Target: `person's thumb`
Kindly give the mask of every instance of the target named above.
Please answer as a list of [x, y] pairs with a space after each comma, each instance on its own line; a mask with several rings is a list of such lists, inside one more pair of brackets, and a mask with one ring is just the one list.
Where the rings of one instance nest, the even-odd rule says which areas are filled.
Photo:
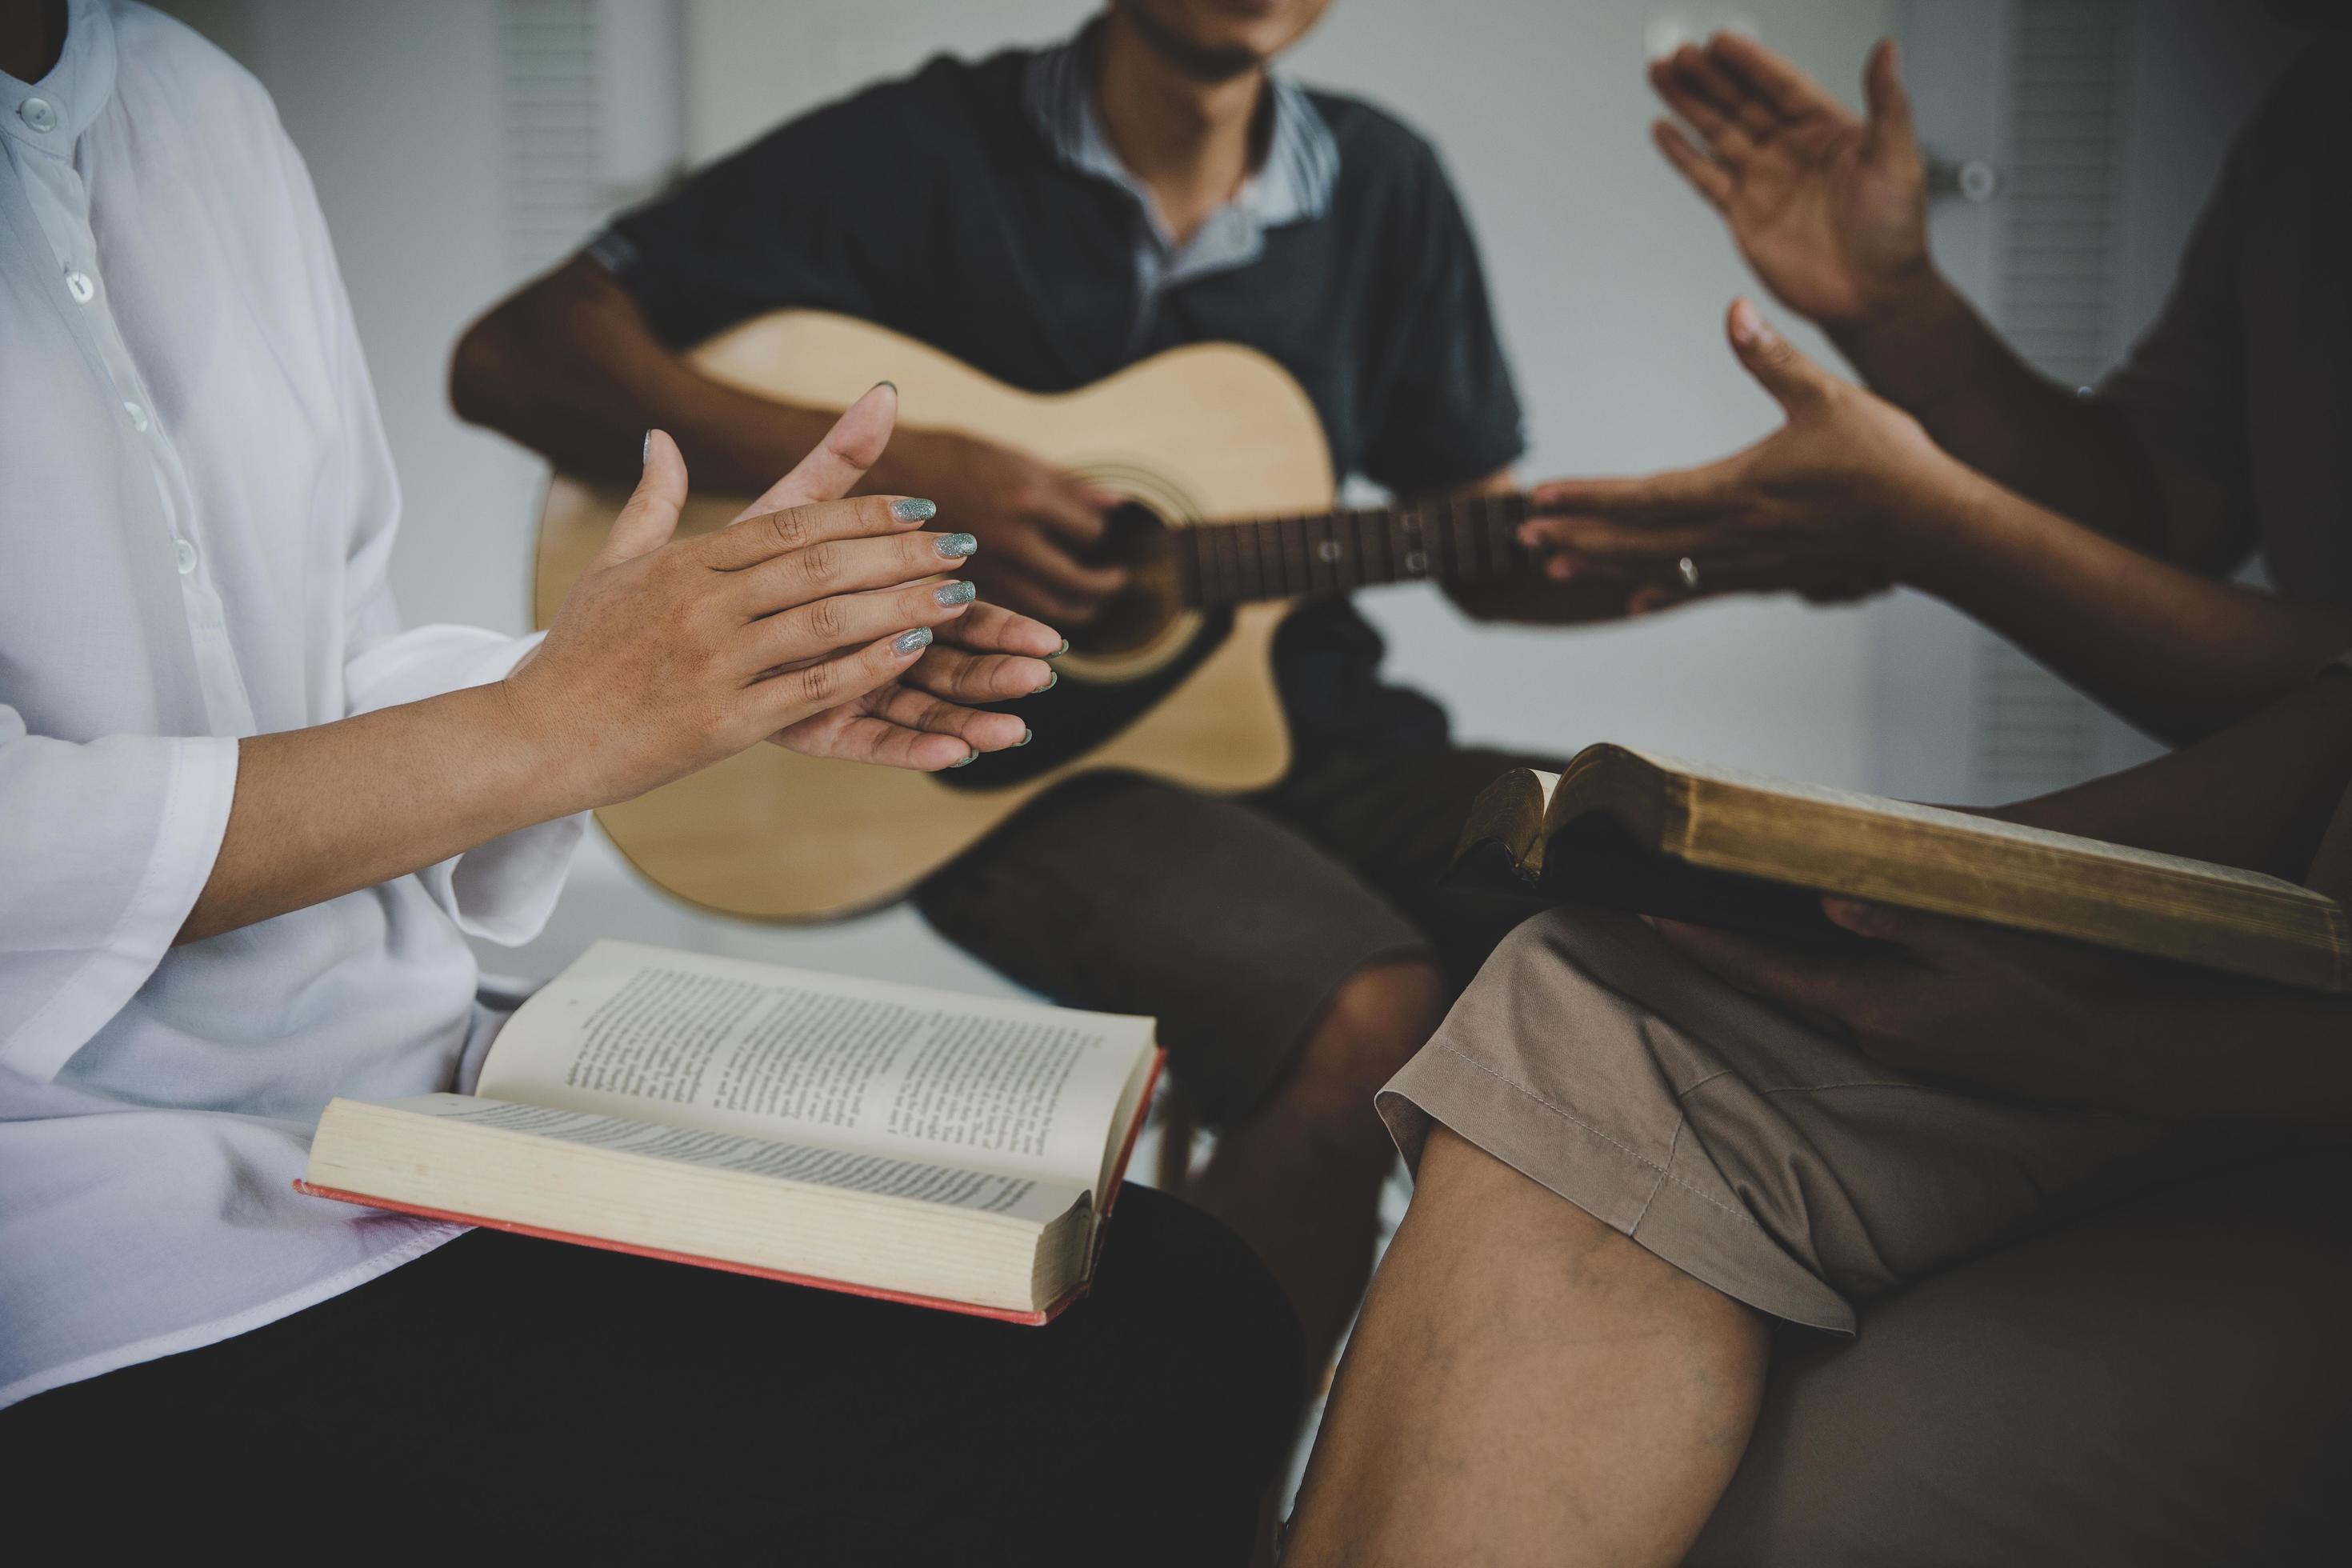
[[600, 554], [606, 564], [617, 563], [656, 550], [671, 539], [688, 492], [687, 470], [683, 457], [674, 441], [664, 431], [649, 430], [645, 437], [642, 478], [614, 522]]
[[1743, 297], [1735, 300], [1728, 312], [1727, 329], [1733, 349], [1743, 364], [1790, 415], [1820, 399], [1830, 387], [1831, 377], [1767, 323], [1751, 301]]
[[1916, 153], [1916, 134], [1910, 100], [1902, 79], [1897, 47], [1893, 37], [1880, 39], [1869, 55], [1864, 68], [1864, 85], [1867, 114], [1867, 132], [1871, 152]]

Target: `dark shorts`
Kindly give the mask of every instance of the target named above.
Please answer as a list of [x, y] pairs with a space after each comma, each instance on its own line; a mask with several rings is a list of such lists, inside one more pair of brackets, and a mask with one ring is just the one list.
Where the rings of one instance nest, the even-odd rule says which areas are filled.
[[1559, 767], [1559, 762], [1444, 744], [1332, 752], [1307, 758], [1278, 786], [1250, 797], [1217, 797], [1131, 774], [1087, 775], [1043, 797], [919, 889], [917, 905], [940, 932], [1011, 978], [1067, 1005], [1156, 1016], [1174, 1081], [1212, 1124], [1247, 1120], [1279, 1083], [1317, 1018], [1340, 983], [1369, 965], [1401, 956], [1433, 959], [1458, 990], [1506, 931], [1532, 910], [1520, 900], [1437, 887], [1472, 799], [1499, 773], [1514, 766]]
[[1306, 1385], [1299, 1331], [1270, 1274], [1230, 1231], [1169, 1195], [1131, 1184], [1123, 1192], [1091, 1293], [1048, 1326], [1017, 1326], [486, 1230], [472, 1231], [373, 1281], [241, 1336], [64, 1386], [0, 1412], [0, 1460], [14, 1538], [72, 1539], [76, 1561], [163, 1559], [209, 1543], [259, 1560], [782, 1563], [828, 1564], [1138, 1563], [1190, 1568], [1249, 1561], [1264, 1492], [1281, 1475]]

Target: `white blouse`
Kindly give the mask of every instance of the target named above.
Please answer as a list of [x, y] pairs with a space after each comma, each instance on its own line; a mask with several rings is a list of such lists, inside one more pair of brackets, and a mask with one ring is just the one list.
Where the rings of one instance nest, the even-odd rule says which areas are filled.
[[388, 450], [321, 216], [305, 172], [257, 82], [184, 26], [135, 4], [73, 0], [62, 59], [38, 84], [0, 77], [0, 1402], [243, 1331], [363, 1281], [453, 1236], [456, 1230], [294, 1194], [314, 1121], [331, 1095], [392, 1097], [450, 1087], [477, 1025], [468, 934], [520, 942], [544, 922], [581, 830], [577, 818], [519, 833], [418, 874], [179, 949], [170, 943], [210, 873], [235, 788], [238, 737], [320, 723], [501, 678], [529, 643], [461, 626], [399, 630], [385, 576], [399, 500]]

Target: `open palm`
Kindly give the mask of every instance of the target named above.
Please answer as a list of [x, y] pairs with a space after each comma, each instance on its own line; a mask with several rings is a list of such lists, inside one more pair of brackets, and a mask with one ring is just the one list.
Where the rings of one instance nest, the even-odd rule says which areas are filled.
[[1723, 214], [1742, 253], [1766, 286], [1791, 309], [1826, 326], [1853, 322], [1927, 269], [1925, 174], [1893, 45], [1884, 41], [1873, 51], [1864, 75], [1870, 116], [1859, 121], [1790, 64], [1745, 37], [1725, 34], [1653, 63], [1650, 80], [1661, 96], [1707, 144], [1703, 153], [1675, 125], [1661, 121], [1654, 131], [1660, 149], [1708, 203]]

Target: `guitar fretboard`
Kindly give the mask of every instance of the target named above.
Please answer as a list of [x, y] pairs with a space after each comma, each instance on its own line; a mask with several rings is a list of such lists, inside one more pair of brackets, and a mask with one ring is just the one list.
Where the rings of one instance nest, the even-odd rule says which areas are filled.
[[1186, 603], [1202, 606], [1344, 591], [1365, 586], [1410, 581], [1471, 582], [1503, 577], [1524, 569], [1532, 558], [1517, 540], [1517, 529], [1528, 514], [1525, 495], [1504, 493], [1451, 497], [1381, 508], [1346, 509], [1315, 514], [1198, 524], [1173, 531], [1178, 569]]

